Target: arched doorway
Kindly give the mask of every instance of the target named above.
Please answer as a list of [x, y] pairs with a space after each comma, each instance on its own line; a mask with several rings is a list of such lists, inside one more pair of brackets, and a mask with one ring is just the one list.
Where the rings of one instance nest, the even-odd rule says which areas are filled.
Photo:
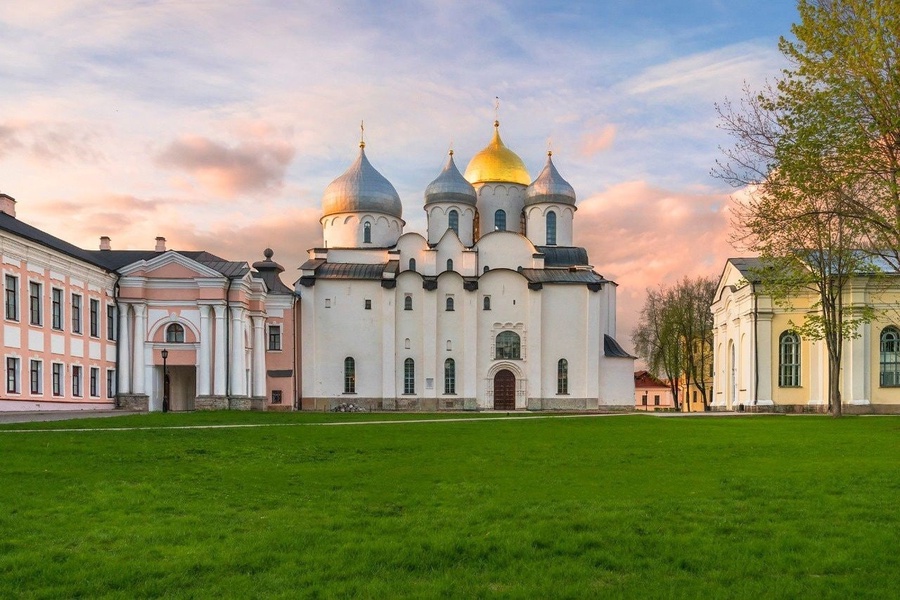
[[493, 390], [493, 406], [494, 410], [515, 410], [515, 403], [516, 381], [515, 375], [510, 371], [506, 369], [502, 369], [496, 373], [494, 377]]

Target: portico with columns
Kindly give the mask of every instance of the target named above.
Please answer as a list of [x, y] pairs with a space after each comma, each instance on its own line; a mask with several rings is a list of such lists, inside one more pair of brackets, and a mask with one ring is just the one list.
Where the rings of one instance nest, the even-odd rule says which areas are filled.
[[[171, 410], [226, 409], [257, 409], [292, 407], [293, 354], [284, 352], [282, 331], [293, 329], [293, 295], [288, 288], [278, 289], [277, 273], [280, 266], [271, 261], [271, 251], [267, 251], [265, 260], [253, 264], [260, 270], [252, 271], [247, 263], [210, 260], [211, 255], [200, 253], [196, 257], [168, 250], [120, 267], [118, 308], [119, 336], [118, 402], [120, 406], [153, 411], [162, 411], [166, 371], [169, 376], [169, 397]], [[292, 382], [274, 394], [268, 394], [267, 375], [271, 372], [281, 375], [279, 383]], [[272, 302], [276, 305], [271, 325], [266, 305]]]

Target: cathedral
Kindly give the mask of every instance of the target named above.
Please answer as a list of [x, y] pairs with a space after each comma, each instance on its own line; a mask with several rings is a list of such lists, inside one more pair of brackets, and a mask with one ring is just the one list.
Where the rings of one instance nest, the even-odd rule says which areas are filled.
[[370, 164], [362, 141], [356, 161], [323, 191], [321, 223], [324, 243], [310, 252], [293, 287], [287, 286], [269, 248], [258, 262], [230, 261], [204, 251], [175, 251], [159, 236], [152, 250], [113, 250], [109, 236], [101, 236], [99, 250], [84, 250], [16, 219], [15, 199], [0, 193], [0, 264], [3, 270], [4, 306], [3, 342], [6, 382], [0, 410], [90, 410], [120, 408], [149, 411], [216, 409], [291, 410], [332, 410], [346, 404], [371, 410], [588, 410], [634, 407], [633, 359], [616, 341], [616, 285], [593, 270], [585, 249], [572, 245], [577, 196], [548, 156], [544, 168], [533, 181], [520, 157], [503, 144], [496, 121], [491, 142], [471, 159], [463, 176], [450, 155], [443, 170], [424, 190], [427, 232], [404, 232], [403, 205], [395, 187]]
[[616, 285], [593, 270], [585, 250], [572, 244], [577, 197], [571, 185], [559, 174], [549, 153], [542, 172], [533, 181], [520, 157], [503, 144], [496, 121], [491, 142], [471, 159], [463, 176], [456, 166], [452, 150], [443, 170], [425, 189], [426, 233], [404, 232], [403, 207], [395, 188], [367, 159], [364, 141], [353, 164], [324, 190], [322, 210], [323, 245], [310, 251], [294, 289], [299, 297], [302, 409], [324, 410], [343, 402], [379, 410], [587, 410], [634, 405], [633, 359], [616, 341]]

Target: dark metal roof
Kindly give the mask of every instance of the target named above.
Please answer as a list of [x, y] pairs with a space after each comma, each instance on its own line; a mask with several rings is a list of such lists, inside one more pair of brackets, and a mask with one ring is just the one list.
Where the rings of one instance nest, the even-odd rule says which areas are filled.
[[536, 246], [536, 249], [544, 255], [544, 263], [545, 267], [581, 266], [589, 266], [588, 254], [585, 248], [581, 247], [547, 246]]
[[387, 263], [370, 264], [360, 263], [327, 263], [327, 262], [317, 267], [315, 275], [316, 278], [367, 280], [381, 280], [386, 267]]
[[5, 213], [0, 213], [0, 229], [29, 240], [88, 263], [108, 270], [112, 270], [107, 264], [94, 257], [92, 252], [84, 250], [23, 222]]
[[620, 346], [616, 340], [607, 334], [604, 334], [604, 356], [608, 357], [627, 358], [635, 359], [636, 357], [629, 354]]
[[574, 284], [598, 284], [608, 282], [603, 277], [592, 271], [583, 269], [577, 270], [572, 270], [564, 268], [532, 269], [521, 269], [520, 273], [531, 283], [551, 283]]
[[325, 259], [319, 259], [309, 259], [302, 264], [299, 268], [301, 270], [314, 270], [318, 268], [318, 267], [326, 262]]
[[758, 281], [759, 277], [758, 274], [763, 265], [762, 261], [758, 258], [730, 258], [727, 262], [731, 262], [748, 281]]
[[[85, 250], [25, 223], [5, 213], [0, 213], [0, 229], [4, 230], [77, 259], [110, 271], [116, 271], [128, 265], [141, 260], [149, 260], [161, 254], [154, 250]], [[250, 270], [246, 262], [228, 261], [205, 251], [176, 251], [181, 255], [209, 267], [227, 277], [242, 277]]]

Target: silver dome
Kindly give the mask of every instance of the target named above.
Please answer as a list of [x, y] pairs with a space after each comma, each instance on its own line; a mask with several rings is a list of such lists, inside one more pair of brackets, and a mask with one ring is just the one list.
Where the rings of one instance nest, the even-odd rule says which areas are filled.
[[576, 201], [575, 190], [559, 173], [552, 162], [552, 153], [548, 152], [548, 157], [546, 165], [536, 179], [525, 190], [525, 206], [541, 203], [553, 203], [574, 205]]
[[364, 144], [360, 144], [360, 151], [356, 160], [347, 171], [329, 184], [323, 195], [323, 216], [351, 212], [376, 212], [402, 218], [402, 205], [399, 195], [393, 185], [372, 166], [366, 157], [364, 150]]
[[425, 188], [425, 205], [443, 202], [452, 202], [472, 205], [476, 205], [477, 195], [473, 186], [462, 175], [454, 163], [452, 150], [450, 153], [449, 158], [444, 168], [439, 176]]

